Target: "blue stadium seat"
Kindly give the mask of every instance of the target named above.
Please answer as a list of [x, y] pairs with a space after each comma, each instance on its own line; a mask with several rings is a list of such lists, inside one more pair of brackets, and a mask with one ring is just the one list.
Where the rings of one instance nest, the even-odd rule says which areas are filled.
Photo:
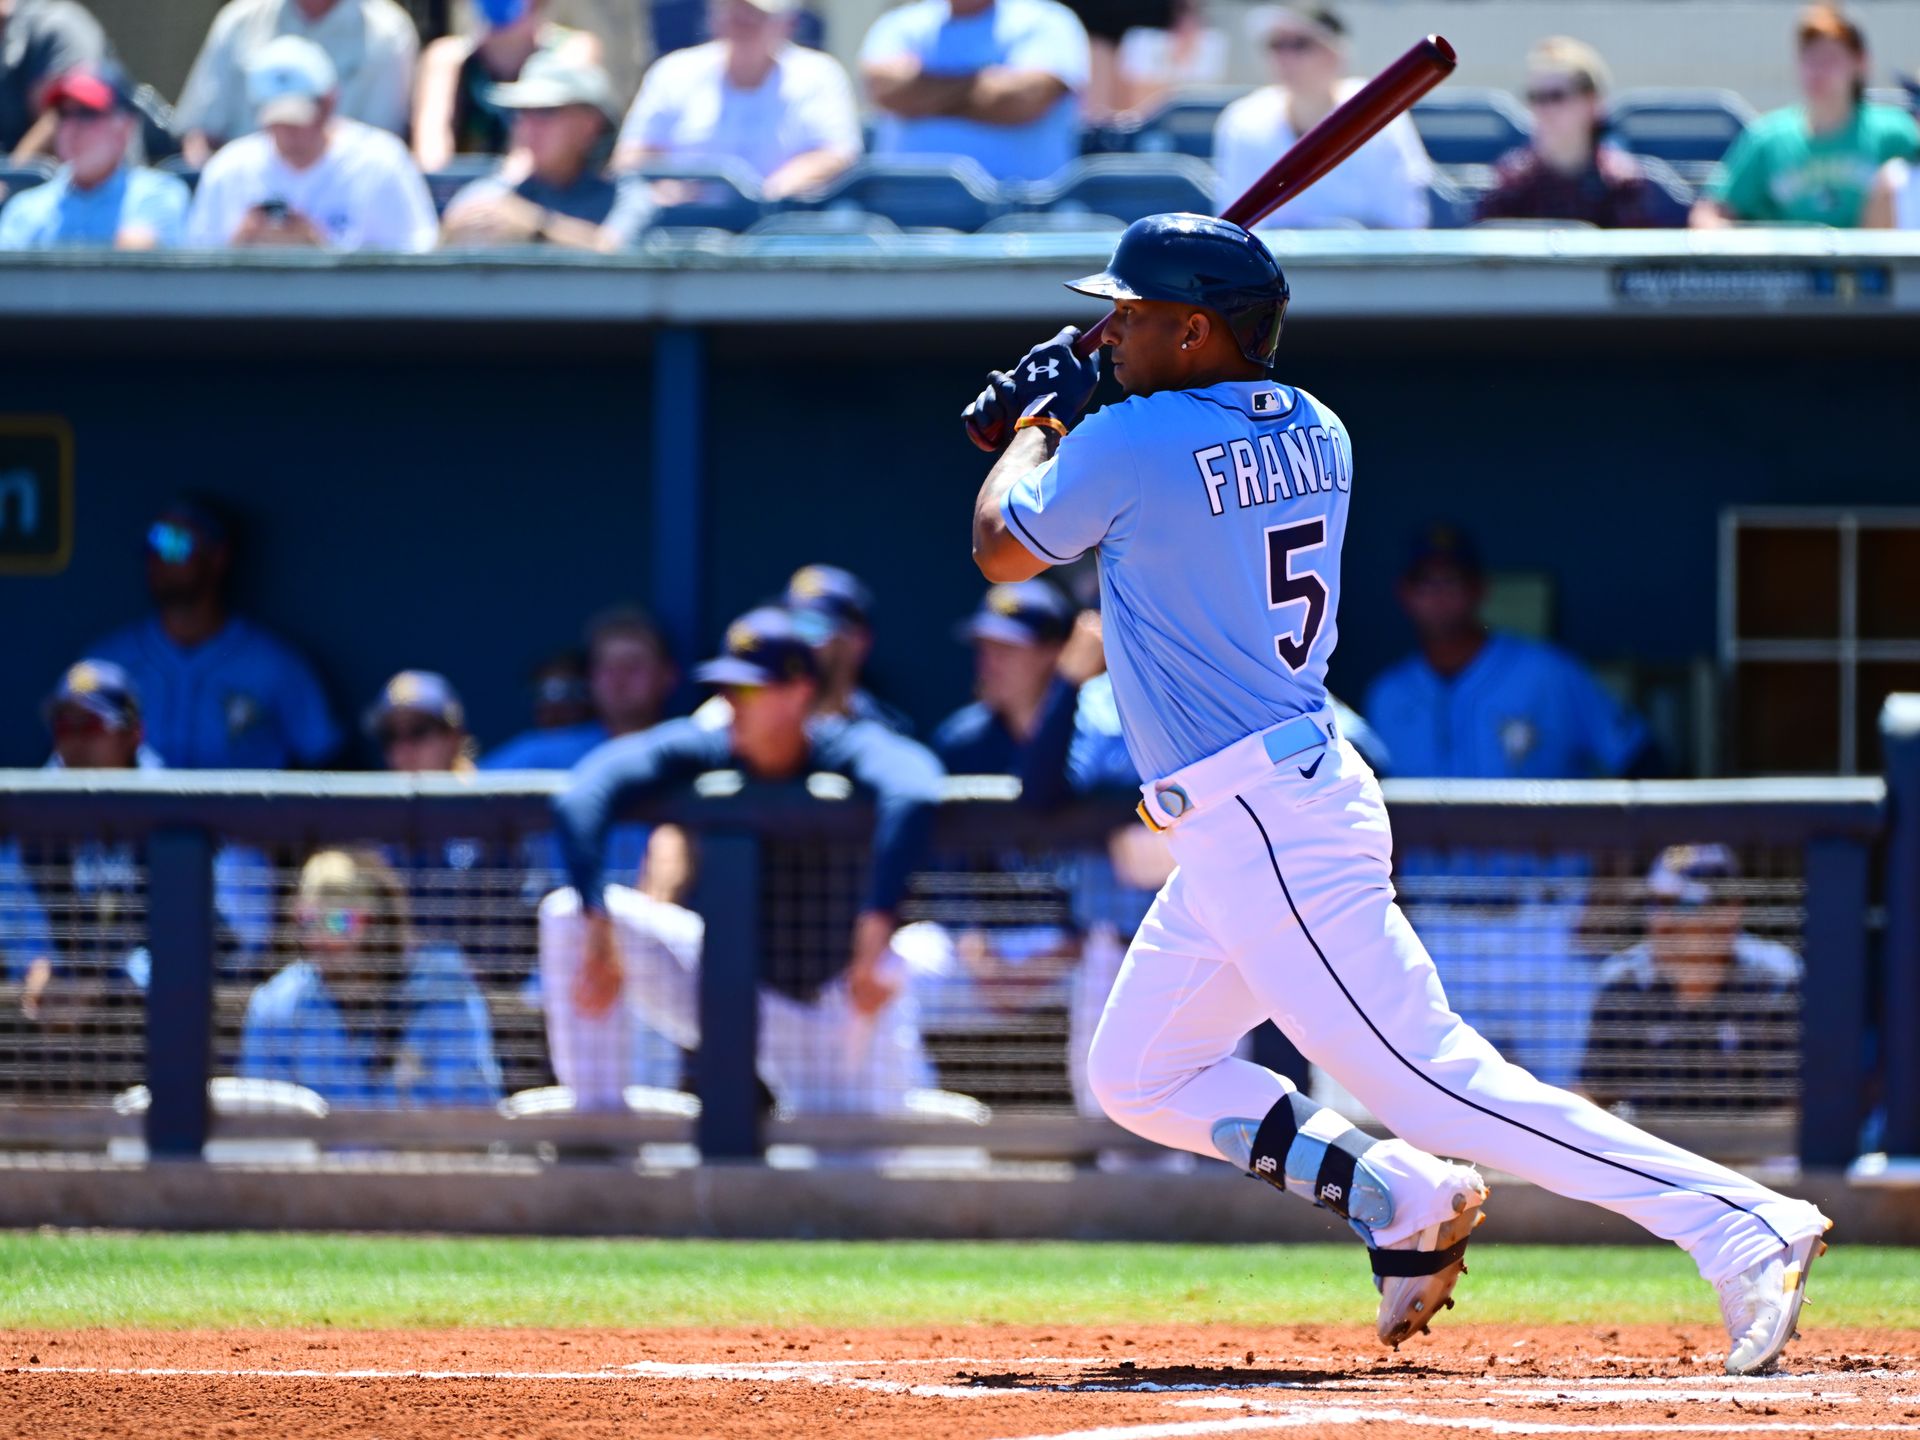
[[1672, 165], [1655, 157], [1641, 156], [1640, 162], [1648, 179], [1663, 198], [1660, 208], [1667, 212], [1661, 217], [1676, 226], [1685, 225], [1697, 196], [1696, 187], [1690, 184]]
[[737, 163], [721, 161], [658, 161], [648, 162], [632, 173], [645, 181], [685, 181], [694, 191], [692, 197], [679, 203], [659, 207], [650, 223], [655, 228], [718, 229], [737, 233], [744, 231], [768, 214], [768, 208], [761, 195], [754, 173]]
[[1114, 216], [1083, 211], [1055, 210], [1018, 210], [995, 219], [982, 228], [981, 234], [1116, 234], [1125, 228], [1126, 222]]
[[1757, 112], [1735, 92], [1719, 89], [1647, 89], [1624, 90], [1613, 100], [1609, 112], [1609, 138], [1635, 154], [1657, 158], [1681, 169], [1681, 173], [1692, 177], [1717, 163]]
[[1087, 156], [1027, 193], [1025, 203], [1030, 208], [1115, 217], [1129, 223], [1147, 215], [1178, 211], [1215, 213], [1215, 174], [1208, 164], [1185, 155], [1134, 155]]
[[201, 173], [199, 168], [191, 164], [183, 154], [177, 153], [155, 161], [153, 167], [165, 173], [174, 174], [185, 181], [190, 190], [196, 190]]
[[50, 178], [56, 167], [47, 161], [29, 160], [17, 165], [0, 163], [0, 202], [15, 193], [33, 188]]
[[1439, 166], [1491, 165], [1505, 152], [1528, 141], [1531, 121], [1511, 95], [1499, 90], [1448, 86], [1432, 93], [1415, 104], [1411, 116], [1429, 157]]
[[1475, 214], [1475, 197], [1442, 172], [1436, 172], [1429, 186], [1430, 228], [1438, 230], [1465, 228], [1473, 223]]
[[868, 159], [855, 165], [822, 191], [795, 204], [799, 209], [862, 211], [887, 218], [902, 229], [940, 229], [971, 232], [979, 229], [1002, 209], [993, 180], [978, 163], [966, 157], [889, 157]]
[[501, 157], [493, 155], [462, 155], [452, 158], [444, 168], [424, 176], [437, 213], [443, 215], [455, 195], [468, 184], [493, 173], [499, 166]]
[[792, 210], [777, 212], [757, 222], [744, 233], [751, 238], [774, 236], [810, 237], [831, 236], [899, 236], [902, 228], [885, 216], [853, 208], [832, 208], [817, 210]]
[[1180, 154], [1211, 161], [1214, 145], [1214, 131], [1221, 111], [1235, 99], [1246, 93], [1245, 87], [1208, 87], [1183, 91], [1171, 97], [1157, 110], [1143, 118], [1131, 128], [1131, 143], [1124, 147], [1136, 153], [1159, 154]]

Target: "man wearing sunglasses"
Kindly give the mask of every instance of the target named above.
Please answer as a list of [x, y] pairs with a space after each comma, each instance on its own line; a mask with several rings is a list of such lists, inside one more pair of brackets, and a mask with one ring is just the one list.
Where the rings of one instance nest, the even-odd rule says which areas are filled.
[[1687, 219], [1686, 201], [1651, 181], [1641, 163], [1621, 148], [1601, 143], [1609, 76], [1603, 60], [1591, 47], [1569, 37], [1555, 37], [1542, 41], [1529, 53], [1526, 98], [1533, 122], [1530, 143], [1503, 156], [1497, 164], [1495, 184], [1479, 201], [1476, 219], [1576, 220], [1602, 228], [1648, 228], [1681, 226]]
[[170, 767], [197, 769], [319, 768], [335, 757], [342, 741], [314, 671], [292, 648], [253, 622], [231, 613], [224, 593], [233, 555], [227, 520], [209, 502], [183, 497], [163, 507], [146, 531], [145, 564], [154, 614], [96, 643], [90, 653], [126, 668], [144, 697], [147, 740]]
[[790, 784], [832, 775], [874, 796], [871, 863], [863, 868], [855, 847], [770, 837], [763, 842], [759, 1072], [782, 1106], [800, 1111], [898, 1111], [910, 1090], [933, 1083], [901, 960], [894, 950], [895, 916], [911, 875], [922, 867], [943, 772], [931, 752], [875, 722], [817, 718], [818, 660], [810, 638], [792, 611], [765, 606], [729, 626], [724, 654], [698, 668], [698, 678], [725, 694], [731, 710], [723, 726], [678, 719], [604, 745], [576, 768], [555, 807], [570, 886], [547, 897], [540, 910], [540, 956], [550, 1047], [556, 1073], [582, 1107], [619, 1104], [618, 1095], [589, 1090], [594, 1058], [585, 1039], [618, 1002], [636, 1009], [649, 1025], [688, 1050], [698, 1048], [698, 978], [704, 939], [702, 917], [629, 887], [603, 883], [603, 847], [613, 816], [627, 799], [720, 771], [742, 772], [751, 784]]
[[[1215, 130], [1214, 157], [1222, 209], [1239, 196], [1303, 135], [1357, 90], [1362, 82], [1348, 76], [1348, 30], [1343, 20], [1329, 5], [1304, 3], [1262, 6], [1250, 16], [1249, 33], [1268, 59], [1274, 83], [1236, 100], [1222, 111]], [[1382, 229], [1425, 229], [1430, 217], [1428, 187], [1433, 169], [1409, 117], [1402, 115], [1302, 195], [1282, 206], [1264, 225], [1281, 228], [1364, 227]]]
[[1800, 958], [1787, 946], [1746, 931], [1738, 863], [1727, 845], [1676, 845], [1662, 852], [1648, 875], [1646, 939], [1608, 960], [1601, 971], [1579, 1087], [1598, 1103], [1639, 1109], [1742, 1110], [1792, 1104], [1798, 1071]]
[[57, 117], [53, 146], [63, 165], [51, 181], [15, 194], [0, 211], [0, 251], [70, 246], [109, 246], [122, 249], [151, 249], [181, 244], [190, 195], [181, 178], [127, 162], [129, 147], [140, 128], [131, 79], [115, 64], [73, 70], [52, 82], [44, 102]]

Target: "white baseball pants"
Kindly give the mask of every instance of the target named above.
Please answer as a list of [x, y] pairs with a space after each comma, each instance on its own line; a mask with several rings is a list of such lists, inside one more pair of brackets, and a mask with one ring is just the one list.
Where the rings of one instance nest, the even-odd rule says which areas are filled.
[[[1242, 1033], [1267, 1017], [1398, 1136], [1427, 1151], [1477, 1162], [1624, 1215], [1687, 1251], [1708, 1281], [1723, 1279], [1824, 1228], [1820, 1212], [1638, 1129], [1572, 1093], [1547, 1085], [1505, 1059], [1450, 1008], [1433, 962], [1394, 901], [1389, 821], [1375, 776], [1344, 738], [1276, 757], [1259, 734], [1143, 789], [1179, 863], [1136, 936], [1095, 1034], [1088, 1064], [1091, 1085], [1110, 1117], [1147, 1138], [1216, 1158], [1211, 1127], [1225, 1117], [1262, 1118], [1284, 1090], [1280, 1076], [1230, 1056]], [[1395, 1225], [1375, 1238], [1384, 1245], [1409, 1233], [1402, 1202], [1419, 1197], [1412, 1181], [1394, 1177]], [[1177, 784], [1184, 813], [1173, 817], [1154, 797]]]
[[[924, 1050], [910, 987], [877, 1015], [864, 1017], [854, 1009], [843, 981], [836, 981], [809, 1003], [762, 986], [759, 998], [759, 1073], [782, 1109], [794, 1113], [900, 1111], [909, 1091], [933, 1086], [933, 1070]], [[624, 1047], [629, 1023], [620, 1005], [604, 1016], [582, 1016], [572, 1004], [572, 988], [584, 955], [585, 928], [576, 892], [568, 888], [549, 893], [539, 908], [539, 956], [550, 1053], [558, 1080], [574, 1090], [578, 1108], [620, 1109], [627, 1064]], [[698, 914], [615, 884], [604, 892], [624, 971], [622, 1002], [651, 1027], [686, 1049], [699, 1047], [699, 974], [705, 924]], [[905, 978], [905, 965], [895, 960], [896, 970]]]

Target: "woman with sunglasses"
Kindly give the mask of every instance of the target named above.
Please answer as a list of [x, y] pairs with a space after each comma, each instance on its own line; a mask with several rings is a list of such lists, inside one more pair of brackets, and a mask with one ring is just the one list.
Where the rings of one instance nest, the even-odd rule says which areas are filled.
[[377, 854], [360, 848], [318, 851], [303, 867], [290, 918], [291, 963], [253, 993], [245, 1017], [239, 1072], [244, 1076], [288, 1081], [313, 1089], [335, 1107], [404, 1108], [432, 1106], [490, 1106], [499, 1099], [501, 1086], [487, 1007], [456, 950], [417, 945], [405, 886], [396, 870]]
[[1601, 228], [1655, 228], [1685, 224], [1686, 204], [1650, 180], [1640, 162], [1621, 148], [1602, 143], [1609, 76], [1604, 61], [1590, 46], [1569, 37], [1552, 37], [1537, 44], [1529, 54], [1526, 99], [1532, 119], [1531, 142], [1508, 153], [1497, 162], [1495, 183], [1477, 205], [1476, 220], [1518, 219], [1579, 221]]
[[[1223, 110], [1215, 129], [1214, 158], [1222, 209], [1241, 194], [1284, 152], [1363, 83], [1347, 76], [1347, 28], [1329, 5], [1302, 2], [1256, 9], [1249, 27], [1254, 41], [1267, 55], [1275, 83], [1238, 99]], [[1403, 114], [1305, 193], [1281, 207], [1264, 225], [1285, 228], [1360, 227], [1386, 229], [1425, 229], [1430, 217], [1428, 189], [1433, 169], [1410, 119]]]
[[422, 171], [430, 174], [444, 168], [456, 154], [502, 154], [508, 151], [514, 115], [492, 97], [498, 87], [517, 81], [528, 61], [543, 51], [559, 52], [571, 66], [599, 66], [602, 46], [594, 34], [555, 23], [546, 17], [547, 0], [473, 0], [478, 34], [445, 36], [430, 43], [422, 53], [415, 88], [414, 155]]

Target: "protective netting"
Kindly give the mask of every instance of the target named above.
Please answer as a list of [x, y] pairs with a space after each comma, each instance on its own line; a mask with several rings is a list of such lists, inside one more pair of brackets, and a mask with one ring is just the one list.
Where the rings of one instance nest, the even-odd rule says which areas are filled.
[[[530, 834], [426, 845], [221, 846], [216, 857], [214, 1074], [305, 1087], [336, 1111], [483, 1107], [561, 1082], [578, 1110], [644, 1108], [633, 1097], [695, 1090], [700, 1065], [741, 1059], [698, 1056], [699, 984], [707, 927], [696, 909], [700, 838], [675, 827], [621, 826], [607, 870], [620, 993], [598, 1009], [579, 990], [591, 932], [558, 880], [550, 838]], [[870, 920], [866, 847], [816, 838], [763, 840], [756, 894], [732, 899], [756, 913], [760, 1080], [769, 1114], [1095, 1114], [1078, 1066], [1130, 937], [1171, 865], [1163, 843], [1138, 826], [1116, 824], [1064, 845], [1023, 846], [1015, 823], [1002, 844], [941, 847], [889, 925]], [[1452, 1004], [1522, 1066], [1650, 1123], [1706, 1118], [1774, 1126], [1788, 1136], [1800, 1089], [1800, 997], [1805, 897], [1798, 849], [1702, 846], [1679, 850], [1411, 850], [1396, 878], [1407, 914], [1436, 958]], [[146, 873], [138, 843], [12, 844], [0, 866], [0, 938], [8, 982], [0, 1025], [0, 1134], [10, 1108], [109, 1104], [145, 1077]], [[267, 1086], [225, 1095], [227, 1108], [279, 1105], [290, 1095]]]

